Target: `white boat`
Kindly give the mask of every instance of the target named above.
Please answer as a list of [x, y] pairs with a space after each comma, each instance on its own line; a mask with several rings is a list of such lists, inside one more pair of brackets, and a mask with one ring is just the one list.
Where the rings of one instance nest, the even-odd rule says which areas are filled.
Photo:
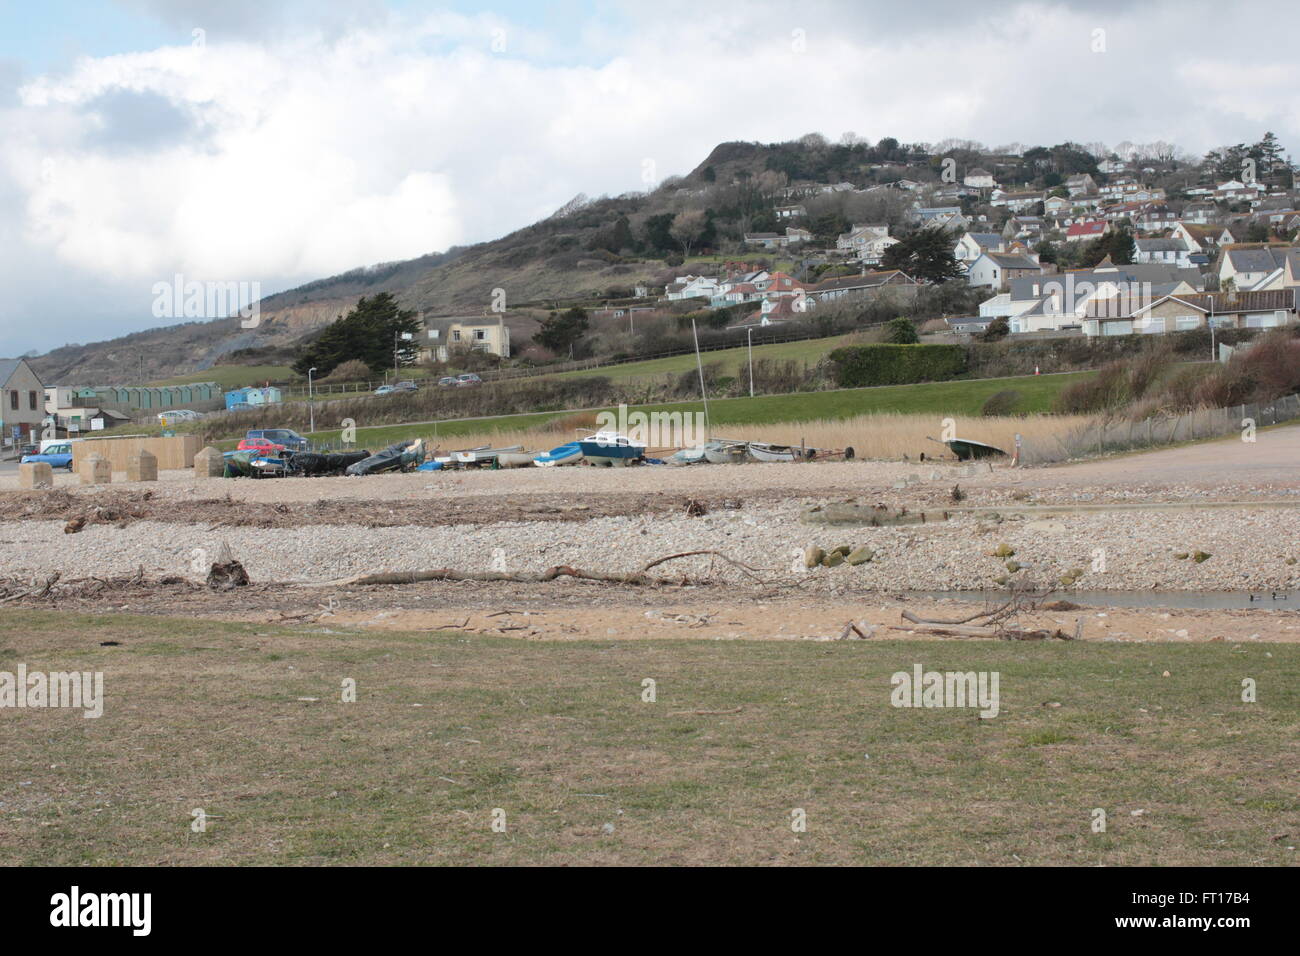
[[684, 465], [702, 463], [707, 463], [704, 446], [698, 446], [693, 448], [681, 449], [668, 458], [668, 463], [674, 465]]
[[490, 462], [503, 454], [522, 453], [522, 445], [500, 448], [492, 448], [488, 446], [481, 446], [476, 448], [455, 453], [455, 460], [462, 464], [481, 464]]
[[717, 439], [706, 443], [703, 448], [704, 456], [708, 462], [715, 464], [726, 464], [743, 462], [745, 455], [745, 448], [748, 443], [723, 439]]
[[500, 451], [496, 458], [497, 463], [500, 468], [507, 468], [530, 467], [534, 465], [536, 454], [528, 452], [522, 452]]
[[759, 462], [792, 462], [798, 460], [802, 457], [800, 449], [792, 446], [773, 445], [765, 443], [751, 442], [746, 446], [746, 453], [753, 460]]

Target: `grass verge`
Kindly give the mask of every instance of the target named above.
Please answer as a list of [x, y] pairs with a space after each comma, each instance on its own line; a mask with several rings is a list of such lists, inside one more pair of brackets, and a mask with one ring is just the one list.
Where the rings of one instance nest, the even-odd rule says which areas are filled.
[[[542, 643], [431, 633], [355, 632], [175, 619], [7, 610], [0, 645], [0, 669], [103, 671], [105, 716], [91, 721], [71, 710], [0, 711], [0, 864], [863, 864], [1286, 865], [1295, 863], [1300, 742], [1300, 646], [1287, 644], [1038, 644], [890, 641], [844, 643], [625, 641]], [[966, 709], [896, 709], [890, 705], [890, 675], [918, 663], [928, 669], [1000, 672], [1001, 710], [989, 721]], [[1242, 678], [1258, 682], [1259, 703], [1240, 702]], [[195, 807], [210, 815], [205, 833], [190, 830]], [[1106, 833], [1092, 833], [1093, 808], [1107, 811]], [[342, 681], [356, 680], [357, 702], [341, 702]], [[790, 829], [796, 808], [807, 812], [807, 833]], [[644, 679], [656, 680], [657, 702], [642, 702]], [[497, 808], [505, 812], [505, 833], [490, 828]]]

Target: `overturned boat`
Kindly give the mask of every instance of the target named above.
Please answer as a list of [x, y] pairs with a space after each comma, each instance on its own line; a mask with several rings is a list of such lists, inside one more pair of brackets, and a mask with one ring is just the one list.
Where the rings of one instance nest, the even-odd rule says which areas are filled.
[[941, 441], [930, 439], [946, 446], [961, 461], [1001, 456], [1007, 457], [1009, 453], [1002, 449], [974, 440], [955, 438]]
[[708, 442], [703, 446], [703, 453], [706, 460], [714, 464], [730, 464], [744, 461], [747, 442], [723, 439], [716, 439]]

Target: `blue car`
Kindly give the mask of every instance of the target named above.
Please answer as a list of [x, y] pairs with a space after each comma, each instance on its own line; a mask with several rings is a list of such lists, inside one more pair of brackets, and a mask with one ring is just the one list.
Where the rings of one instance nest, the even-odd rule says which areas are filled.
[[70, 443], [62, 443], [49, 446], [44, 453], [24, 455], [21, 459], [21, 463], [45, 463], [50, 464], [52, 468], [66, 468], [70, 473], [73, 468], [73, 457]]

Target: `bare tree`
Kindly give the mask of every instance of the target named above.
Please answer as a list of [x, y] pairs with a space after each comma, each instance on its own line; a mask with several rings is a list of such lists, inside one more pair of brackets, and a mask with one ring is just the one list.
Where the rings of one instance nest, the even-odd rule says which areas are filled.
[[682, 246], [684, 255], [689, 257], [692, 247], [702, 234], [706, 225], [706, 217], [703, 211], [697, 209], [680, 212], [675, 216], [669, 230], [671, 236]]

